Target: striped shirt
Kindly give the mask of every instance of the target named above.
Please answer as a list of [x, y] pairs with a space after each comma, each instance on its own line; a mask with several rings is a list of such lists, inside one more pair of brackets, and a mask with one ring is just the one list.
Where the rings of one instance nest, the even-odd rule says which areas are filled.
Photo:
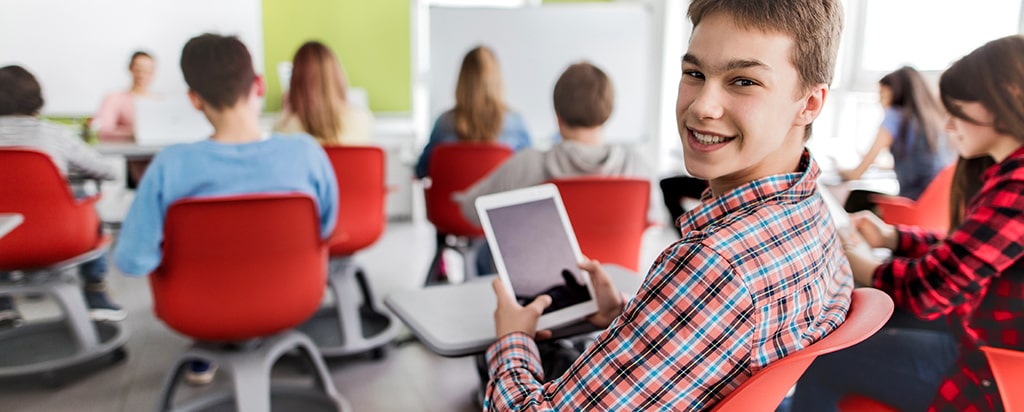
[[34, 116], [0, 116], [0, 147], [21, 147], [37, 149], [47, 154], [56, 165], [62, 175], [67, 176], [69, 171], [92, 178], [112, 180], [115, 176], [113, 167], [99, 157], [98, 153], [86, 144], [67, 127], [43, 121]]
[[706, 191], [703, 205], [679, 218], [684, 237], [663, 251], [653, 264], [637, 295], [626, 305], [622, 313], [560, 378], [541, 385], [543, 374], [534, 340], [521, 332], [502, 337], [486, 351], [491, 376], [484, 409], [503, 410], [708, 410], [753, 374], [773, 362], [824, 337], [844, 321], [852, 289], [852, 275], [827, 209], [816, 189], [819, 169], [805, 150], [798, 172], [766, 177], [741, 186], [715, 199]]

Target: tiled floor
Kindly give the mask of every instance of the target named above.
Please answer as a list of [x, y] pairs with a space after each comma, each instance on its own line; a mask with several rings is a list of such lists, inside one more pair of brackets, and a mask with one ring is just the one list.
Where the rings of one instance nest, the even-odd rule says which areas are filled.
[[[73, 411], [77, 412], [136, 411], [154, 410], [162, 379], [175, 358], [187, 348], [188, 340], [164, 327], [153, 315], [147, 281], [143, 279], [129, 278], [113, 271], [108, 277], [115, 297], [129, 312], [129, 318], [123, 324], [130, 334], [127, 346], [127, 361], [74, 380], [54, 390], [34, 381], [4, 381], [0, 386], [0, 411]], [[474, 398], [478, 383], [472, 358], [445, 358], [432, 354], [416, 341], [405, 339], [406, 343], [389, 346], [385, 359], [375, 361], [363, 356], [329, 360], [328, 365], [339, 392], [349, 400], [356, 411], [479, 411]], [[385, 234], [373, 247], [357, 255], [367, 271], [378, 297], [393, 291], [420, 287], [432, 252], [433, 232], [429, 223], [390, 222]], [[649, 264], [663, 247], [675, 238], [669, 228], [651, 228], [645, 237], [642, 253], [643, 267]], [[19, 299], [20, 308], [30, 317], [46, 316], [53, 312], [48, 302]], [[281, 365], [281, 375], [288, 376], [289, 365]], [[399, 340], [410, 335], [404, 329]], [[221, 378], [212, 387], [225, 384]]]

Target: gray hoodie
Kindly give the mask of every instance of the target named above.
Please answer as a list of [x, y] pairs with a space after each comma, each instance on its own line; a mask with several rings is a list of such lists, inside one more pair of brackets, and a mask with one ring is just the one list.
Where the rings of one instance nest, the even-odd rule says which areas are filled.
[[480, 224], [475, 207], [475, 199], [481, 196], [536, 185], [557, 178], [581, 176], [619, 176], [645, 178], [649, 179], [651, 173], [645, 160], [639, 155], [628, 147], [619, 145], [589, 145], [571, 141], [563, 141], [546, 151], [526, 149], [517, 153], [498, 168], [466, 191], [455, 195], [455, 199], [460, 205], [462, 213], [469, 221]]

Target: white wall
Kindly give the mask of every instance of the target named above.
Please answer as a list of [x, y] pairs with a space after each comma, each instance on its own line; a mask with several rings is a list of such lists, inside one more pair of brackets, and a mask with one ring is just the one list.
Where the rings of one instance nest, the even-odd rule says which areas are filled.
[[597, 3], [593, 4], [564, 4], [514, 8], [471, 8], [431, 7], [429, 19], [428, 71], [429, 121], [454, 105], [455, 84], [464, 54], [477, 45], [487, 45], [494, 50], [501, 65], [506, 91], [506, 98], [512, 109], [522, 114], [534, 141], [543, 144], [558, 132], [551, 95], [557, 77], [571, 64], [586, 59], [607, 72], [615, 87], [615, 108], [605, 130], [609, 142], [640, 142], [650, 138], [654, 128], [654, 108], [658, 106], [657, 77], [660, 73], [660, 61], [655, 41], [654, 15], [650, 6], [636, 3]]
[[238, 35], [248, 47], [258, 71], [262, 72], [263, 59], [262, 8], [260, 0], [0, 0], [0, 66], [20, 64], [33, 73], [40, 81], [46, 102], [42, 113], [49, 115], [87, 116], [94, 113], [106, 93], [127, 88], [131, 83], [127, 68], [130, 53], [138, 49], [146, 50], [156, 57], [157, 69], [153, 90], [159, 93], [183, 93], [187, 90], [178, 67], [181, 48], [189, 38], [204, 32]]

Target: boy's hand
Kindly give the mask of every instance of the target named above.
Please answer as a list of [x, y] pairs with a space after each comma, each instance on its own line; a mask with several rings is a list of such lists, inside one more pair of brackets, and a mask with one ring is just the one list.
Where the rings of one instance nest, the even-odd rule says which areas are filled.
[[896, 249], [897, 245], [897, 235], [893, 226], [886, 223], [874, 214], [868, 211], [861, 211], [851, 215], [851, 225], [857, 230], [868, 245], [874, 248], [886, 248], [892, 250]]
[[535, 338], [538, 319], [546, 308], [551, 304], [551, 297], [547, 295], [541, 295], [525, 307], [520, 305], [509, 293], [500, 279], [496, 277], [491, 283], [497, 298], [497, 307], [494, 313], [494, 317], [496, 329], [496, 336], [500, 338], [514, 332], [522, 332]]
[[612, 322], [617, 317], [622, 313], [625, 300], [624, 296], [618, 291], [608, 274], [601, 267], [598, 261], [585, 258], [578, 265], [580, 269], [584, 270], [588, 273], [595, 292], [595, 299], [598, 307], [598, 311], [586, 319], [599, 328], [607, 328]]

